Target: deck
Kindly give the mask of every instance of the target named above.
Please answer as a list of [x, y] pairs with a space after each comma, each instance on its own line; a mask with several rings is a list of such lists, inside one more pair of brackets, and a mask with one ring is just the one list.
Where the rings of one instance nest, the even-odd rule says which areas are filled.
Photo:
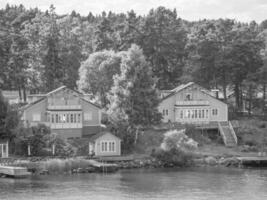
[[237, 158], [240, 162], [241, 165], [245, 167], [267, 167], [267, 157], [237, 157]]
[[10, 177], [17, 178], [21, 178], [26, 177], [30, 175], [31, 175], [31, 173], [27, 171], [27, 168], [21, 167], [5, 166], [0, 166], [0, 175]]

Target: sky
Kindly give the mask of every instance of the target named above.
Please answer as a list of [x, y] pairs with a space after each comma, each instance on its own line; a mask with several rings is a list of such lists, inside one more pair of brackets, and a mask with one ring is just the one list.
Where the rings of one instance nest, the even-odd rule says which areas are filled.
[[37, 7], [44, 11], [48, 9], [51, 4], [55, 5], [57, 14], [67, 14], [74, 10], [82, 15], [87, 15], [90, 11], [94, 14], [99, 14], [103, 11], [112, 11], [116, 13], [124, 12], [124, 13], [133, 9], [138, 15], [146, 15], [150, 9], [155, 8], [159, 6], [163, 6], [171, 9], [176, 8], [177, 10], [178, 16], [184, 19], [192, 21], [206, 18], [207, 19], [229, 18], [244, 22], [249, 22], [253, 20], [259, 23], [267, 18], [267, 0], [0, 0], [0, 8], [4, 8], [6, 4], [15, 5], [23, 4], [27, 8], [33, 8]]

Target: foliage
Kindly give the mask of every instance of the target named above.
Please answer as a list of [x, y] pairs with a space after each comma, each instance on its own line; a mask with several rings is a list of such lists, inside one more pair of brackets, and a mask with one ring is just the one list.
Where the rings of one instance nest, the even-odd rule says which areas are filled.
[[0, 91], [0, 138], [3, 137], [5, 137], [11, 139], [13, 138], [15, 134], [14, 132], [16, 128], [19, 123], [19, 116], [17, 111], [16, 108], [13, 107], [8, 104], [8, 101], [7, 103], [2, 95], [1, 90]]
[[188, 166], [192, 165], [193, 161], [193, 154], [186, 152], [183, 151], [178, 149], [173, 148], [168, 151], [165, 151], [162, 149], [157, 150], [152, 152], [151, 156], [156, 158], [157, 159], [162, 162], [163, 166], [168, 167], [177, 166], [181, 167]]
[[198, 145], [199, 144], [185, 134], [185, 130], [170, 130], [164, 134], [164, 136], [163, 140], [161, 144], [161, 148], [157, 150], [152, 151], [151, 155], [159, 160], [166, 166], [186, 166], [192, 164], [193, 154], [192, 152], [197, 149]]
[[117, 53], [113, 51], [101, 51], [103, 52], [98, 52], [91, 54], [85, 62], [83, 62], [79, 70], [79, 78], [78, 85], [79, 89], [85, 92], [94, 94], [100, 100], [102, 107], [106, 107], [108, 103], [107, 94], [110, 90], [113, 84], [113, 79], [114, 75], [120, 74], [120, 68], [121, 60], [123, 56], [123, 52]]
[[132, 45], [132, 47], [128, 50], [126, 54], [122, 59], [120, 68], [121, 74], [114, 76], [114, 84], [112, 88], [110, 93], [109, 100], [111, 104], [108, 112], [120, 121], [124, 120], [128, 123], [133, 126], [147, 126], [156, 123], [160, 121], [161, 116], [157, 109], [159, 102], [157, 92], [155, 86], [155, 81], [152, 76], [151, 66], [146, 61], [141, 49], [137, 45]]
[[193, 151], [198, 148], [198, 143], [194, 141], [194, 140], [190, 138], [185, 134], [185, 130], [170, 130], [164, 134], [164, 138], [162, 143], [161, 145], [161, 149], [163, 149], [165, 151], [169, 151], [172, 149], [177, 149], [181, 151], [187, 152], [188, 151]]

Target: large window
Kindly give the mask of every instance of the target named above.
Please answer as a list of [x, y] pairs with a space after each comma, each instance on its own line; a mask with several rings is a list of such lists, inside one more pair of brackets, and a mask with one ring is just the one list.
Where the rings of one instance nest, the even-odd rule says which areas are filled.
[[115, 141], [101, 141], [101, 152], [115, 152]]
[[209, 117], [209, 110], [207, 109], [180, 109], [178, 112], [180, 119], [194, 119], [192, 120], [201, 119], [208, 119]]
[[65, 123], [81, 123], [81, 113], [69, 112], [70, 113], [64, 112], [59, 112], [55, 113], [50, 113], [49, 115], [50, 117], [48, 118], [47, 116], [47, 121], [53, 123], [62, 123], [60, 124]]

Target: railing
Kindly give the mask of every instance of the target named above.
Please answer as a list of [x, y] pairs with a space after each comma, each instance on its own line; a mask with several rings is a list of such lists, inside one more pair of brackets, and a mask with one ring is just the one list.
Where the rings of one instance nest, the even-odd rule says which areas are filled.
[[197, 105], [206, 105], [204, 106], [210, 105], [209, 102], [210, 101], [198, 100], [191, 100], [193, 101], [189, 100], [187, 101], [176, 101], [176, 104], [174, 105], [179, 106], [183, 106], [190, 105], [188, 106]]
[[224, 144], [227, 145], [227, 140], [222, 127], [220, 123], [221, 122], [218, 122], [219, 132], [220, 132], [222, 137], [223, 137]]
[[237, 143], [237, 137], [234, 130], [232, 125], [230, 121], [229, 122], [229, 128], [230, 126], [231, 133], [234, 138], [236, 145]]
[[82, 109], [82, 106], [81, 105], [48, 105], [47, 109], [52, 110], [75, 110], [80, 109], [78, 110]]

